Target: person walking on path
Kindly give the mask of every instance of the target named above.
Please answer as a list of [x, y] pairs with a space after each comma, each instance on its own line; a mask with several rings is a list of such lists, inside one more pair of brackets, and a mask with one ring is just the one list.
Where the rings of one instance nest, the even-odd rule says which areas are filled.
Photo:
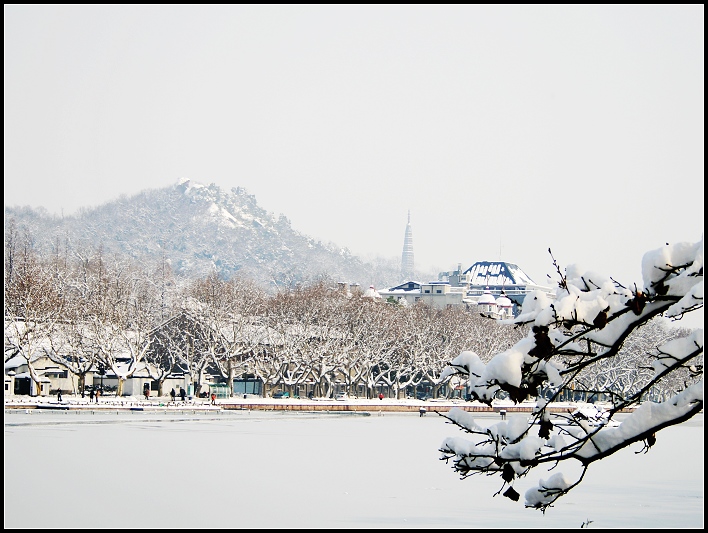
[[57, 398], [58, 402], [62, 402], [62, 393], [61, 389], [59, 389], [57, 394]]
[[93, 402], [94, 400], [94, 392], [93, 387], [90, 391], [90, 396], [89, 394], [90, 400], [90, 402]]
[[211, 404], [214, 405], [215, 405], [216, 395], [217, 394], [213, 393], [211, 395]]
[[175, 402], [176, 397], [176, 393], [174, 388], [172, 388], [170, 392], [171, 400], [173, 402]]
[[182, 403], [186, 401], [186, 394], [185, 390], [181, 387], [180, 388], [180, 392], [179, 392]]
[[95, 400], [97, 404], [99, 401], [99, 397], [101, 394], [101, 389], [97, 389], [95, 393]]

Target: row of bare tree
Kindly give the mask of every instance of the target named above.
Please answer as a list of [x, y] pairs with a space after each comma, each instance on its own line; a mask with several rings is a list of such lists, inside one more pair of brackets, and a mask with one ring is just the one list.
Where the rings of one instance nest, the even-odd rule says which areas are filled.
[[[371, 397], [383, 389], [398, 397], [421, 385], [432, 388], [434, 396], [450, 378], [441, 378], [442, 370], [463, 350], [475, 351], [484, 361], [516, 343], [524, 335], [520, 329], [485, 318], [460, 306], [441, 310], [420, 305], [402, 306], [374, 300], [358, 292], [350, 294], [325, 281], [271, 293], [247, 279], [222, 280], [215, 274], [199, 280], [182, 280], [174, 276], [167, 259], [151, 265], [114, 256], [106, 257], [101, 249], [82, 252], [70, 243], [56, 243], [53, 255], [41, 256], [34, 251], [31, 236], [17, 231], [10, 220], [5, 237], [5, 360], [18, 355], [26, 358], [32, 379], [40, 380], [31, 363], [38, 353], [47, 356], [77, 376], [82, 391], [87, 374], [102, 366], [118, 377], [118, 395], [122, 394], [124, 381], [145, 368], [163, 395], [162, 385], [170, 375], [189, 373], [198, 395], [208, 374], [218, 374], [233, 392], [234, 379], [244, 376], [264, 382], [264, 394], [277, 389], [328, 397], [336, 390]], [[637, 366], [620, 362], [598, 374], [584, 376], [578, 390], [631, 386]], [[636, 337], [636, 350], [627, 350], [625, 357], [641, 356], [641, 337]], [[653, 335], [675, 334], [661, 328], [646, 328]]]

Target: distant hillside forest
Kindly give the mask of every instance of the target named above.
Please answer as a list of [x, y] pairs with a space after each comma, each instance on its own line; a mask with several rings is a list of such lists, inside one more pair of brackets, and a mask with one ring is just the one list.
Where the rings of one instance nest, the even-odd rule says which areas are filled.
[[[173, 186], [145, 191], [131, 197], [123, 197], [96, 208], [82, 209], [76, 216], [52, 216], [44, 210], [25, 207], [5, 207], [6, 235], [10, 224], [18, 232], [27, 232], [32, 235], [32, 246], [40, 253], [86, 256], [100, 249], [104, 257], [118, 256], [149, 263], [167, 262], [177, 278], [202, 278], [214, 273], [227, 280], [233, 277], [250, 278], [268, 290], [323, 280], [383, 288], [396, 285], [402, 281], [400, 257], [394, 250], [391, 258], [378, 258], [367, 263], [354, 255], [345, 247], [320, 241], [295, 230], [284, 215], [275, 216], [258, 206], [255, 197], [242, 188], [234, 188], [227, 192], [213, 184], [206, 186], [186, 180]], [[416, 272], [415, 276], [424, 281], [434, 278], [438, 273]]]

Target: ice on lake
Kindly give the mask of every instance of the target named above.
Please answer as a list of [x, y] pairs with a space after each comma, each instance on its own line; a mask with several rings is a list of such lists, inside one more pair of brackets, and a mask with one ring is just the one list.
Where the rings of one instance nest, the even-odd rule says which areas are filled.
[[[645, 455], [639, 443], [591, 467], [582, 484], [545, 513], [523, 507], [524, 492], [557, 471], [538, 469], [529, 476], [515, 481], [514, 488], [523, 495], [517, 503], [494, 493], [502, 486], [499, 477], [475, 476], [462, 480], [440, 459], [438, 449], [445, 437], [465, 435], [433, 412], [419, 418], [418, 414], [305, 413], [272, 411], [229, 411], [201, 414], [89, 413], [5, 410], [5, 528], [435, 528], [577, 528], [590, 519], [592, 528], [703, 528], [703, 414], [679, 426], [660, 431], [656, 445]], [[480, 414], [480, 423], [498, 422], [495, 414]]]

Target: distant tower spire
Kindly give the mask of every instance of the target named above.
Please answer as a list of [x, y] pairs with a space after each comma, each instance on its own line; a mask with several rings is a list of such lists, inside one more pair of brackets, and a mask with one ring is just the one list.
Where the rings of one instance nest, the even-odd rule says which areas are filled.
[[410, 209], [408, 212], [408, 221], [406, 226], [403, 250], [402, 254], [401, 273], [404, 281], [411, 280], [414, 274], [414, 263], [413, 242], [413, 238], [410, 217]]

